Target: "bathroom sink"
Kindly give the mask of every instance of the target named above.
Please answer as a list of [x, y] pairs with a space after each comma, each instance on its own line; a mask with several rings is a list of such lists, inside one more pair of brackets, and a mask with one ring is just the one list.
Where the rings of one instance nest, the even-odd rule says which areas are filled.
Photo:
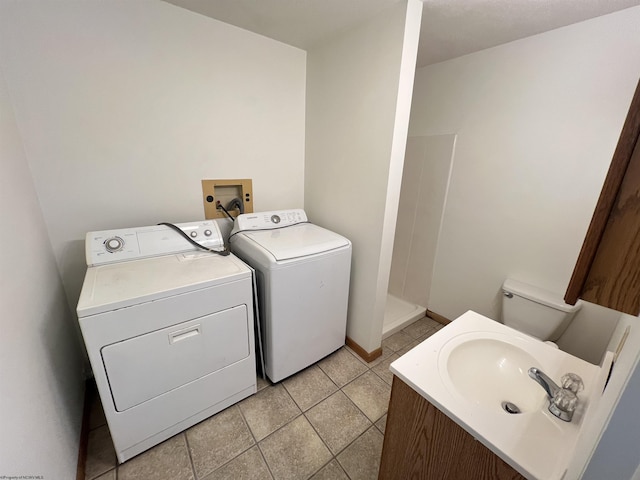
[[[472, 311], [468, 311], [393, 362], [389, 368], [397, 377], [528, 479], [545, 480], [562, 480], [565, 475], [586, 419], [597, 405], [597, 398], [603, 390], [613, 354], [607, 356], [601, 367], [590, 364], [547, 344]], [[537, 367], [558, 382], [565, 372], [574, 372], [583, 378], [585, 389], [579, 396], [579, 406], [571, 422], [565, 422], [553, 416], [547, 409], [546, 392], [528, 374], [529, 367]], [[510, 402], [519, 408], [521, 414], [509, 414], [502, 407], [502, 402]]]
[[456, 336], [444, 345], [439, 356], [440, 370], [443, 381], [452, 394], [456, 395], [473, 404], [494, 410], [512, 413], [525, 413], [540, 410], [545, 401], [544, 391], [528, 375], [528, 369], [535, 366], [539, 368], [542, 364], [511, 337], [489, 332], [474, 333]]

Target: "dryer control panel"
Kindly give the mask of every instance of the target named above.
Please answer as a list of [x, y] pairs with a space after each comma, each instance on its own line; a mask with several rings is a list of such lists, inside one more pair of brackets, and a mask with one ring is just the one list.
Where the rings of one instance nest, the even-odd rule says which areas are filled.
[[233, 228], [232, 235], [237, 232], [251, 230], [265, 230], [285, 227], [295, 225], [295, 224], [309, 222], [304, 210], [300, 209], [293, 209], [291, 210], [285, 210], [261, 212], [248, 214], [242, 214], [237, 217]]
[[[151, 226], [90, 232], [86, 234], [85, 247], [86, 261], [88, 266], [92, 266], [184, 252], [198, 250], [177, 232], [165, 225], [155, 225]], [[223, 239], [218, 224], [212, 220], [177, 224], [175, 225], [194, 241], [208, 248], [219, 249], [224, 248]]]

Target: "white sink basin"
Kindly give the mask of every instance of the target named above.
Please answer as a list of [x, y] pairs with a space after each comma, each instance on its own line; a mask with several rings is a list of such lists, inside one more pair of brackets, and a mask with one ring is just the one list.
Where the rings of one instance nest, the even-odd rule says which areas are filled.
[[440, 352], [439, 361], [442, 365], [440, 369], [442, 380], [451, 392], [476, 405], [498, 411], [504, 411], [505, 401], [510, 403], [509, 410], [515, 405], [522, 414], [540, 410], [544, 405], [546, 395], [543, 389], [527, 375], [530, 367], [541, 367], [541, 363], [521, 347], [515, 344], [513, 338], [491, 332], [459, 334], [444, 345]]

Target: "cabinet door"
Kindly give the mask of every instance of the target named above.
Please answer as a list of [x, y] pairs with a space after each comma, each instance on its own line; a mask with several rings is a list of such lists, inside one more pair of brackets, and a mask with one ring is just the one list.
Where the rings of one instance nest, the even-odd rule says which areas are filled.
[[578, 298], [636, 316], [640, 313], [640, 111], [640, 82], [637, 87], [590, 225], [565, 296], [565, 302], [574, 305]]
[[397, 377], [394, 376], [390, 403], [385, 431], [383, 449], [378, 480], [429, 480], [434, 479], [467, 480], [525, 480], [525, 478], [482, 444]]

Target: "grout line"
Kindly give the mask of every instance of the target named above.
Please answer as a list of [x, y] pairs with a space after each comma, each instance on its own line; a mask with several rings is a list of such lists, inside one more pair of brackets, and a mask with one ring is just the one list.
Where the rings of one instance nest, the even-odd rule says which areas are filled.
[[283, 383], [285, 389], [293, 399], [297, 406], [301, 411], [304, 414], [309, 411], [340, 390], [340, 389], [330, 377], [325, 373], [321, 370], [322, 374], [326, 376], [336, 389], [327, 395], [305, 409], [302, 408], [297, 402], [291, 393]]
[[[242, 410], [238, 404], [237, 408], [240, 414], [242, 420], [245, 426], [249, 432], [253, 440], [255, 445], [258, 445], [258, 442], [253, 432], [250, 427]], [[268, 388], [270, 387], [265, 387]]]
[[322, 437], [320, 433], [316, 428], [309, 418], [303, 413], [303, 415], [325, 447], [329, 452], [331, 455], [331, 459], [311, 475], [312, 476], [319, 472], [323, 468], [335, 458], [337, 454], [334, 454], [330, 447], [329, 446]]
[[[340, 453], [344, 452], [346, 449], [352, 445], [362, 437], [369, 431], [370, 431], [372, 427], [377, 431], [384, 436], [375, 425], [374, 423], [373, 425], [369, 427], [351, 442], [348, 446], [343, 449]], [[340, 465], [340, 466], [343, 470], [349, 479], [351, 480], [352, 478], [346, 470], [342, 466], [336, 456], [336, 460]]]
[[[248, 424], [241, 409], [239, 408], [237, 404], [235, 404], [227, 408], [232, 408], [236, 407], [240, 414], [242, 420], [253, 440], [255, 442], [247, 448], [243, 450], [232, 458], [216, 467], [215, 469], [206, 473], [203, 477], [204, 478], [211, 475], [232, 462], [242, 455], [246, 453], [254, 447], [258, 447], [258, 451], [262, 457], [272, 478], [274, 478], [272, 473], [266, 460], [262, 454], [255, 437]], [[194, 468], [194, 477], [196, 480], [200, 480], [195, 473], [195, 466]]]
[[[232, 458], [216, 467], [215, 469], [206, 473], [202, 478], [207, 478], [205, 477], [209, 476], [218, 471], [232, 462], [250, 450], [255, 447], [258, 447], [258, 443], [255, 443], [243, 450]], [[195, 478], [198, 480], [202, 480], [196, 476]], [[259, 447], [258, 451], [260, 451]], [[266, 464], [266, 459], [265, 462]], [[268, 463], [267, 466], [268, 468]]]
[[273, 473], [269, 464], [264, 456], [264, 455], [258, 443], [256, 443], [255, 447], [257, 448], [258, 452], [262, 459], [272, 479], [275, 479], [275, 475]]
[[187, 452], [191, 467], [194, 479], [198, 480], [198, 477], [195, 470], [195, 465], [194, 465], [189, 442], [187, 435], [187, 432], [191, 427], [181, 433], [184, 435], [184, 438], [187, 449]]
[[[308, 478], [311, 478], [316, 475], [323, 469], [329, 465], [333, 460], [337, 460], [333, 454], [332, 455], [331, 459], [324, 464], [316, 471], [311, 474]], [[328, 451], [331, 453], [331, 450]]]
[[[375, 426], [375, 422], [379, 421], [384, 415], [388, 413], [388, 405], [387, 408], [384, 414], [379, 417], [375, 420], [372, 421], [366, 414], [365, 412], [361, 410], [359, 406], [352, 400], [346, 392], [343, 392], [346, 397], [350, 400], [373, 426]], [[388, 384], [382, 379], [371, 369], [369, 370], [387, 386], [392, 387]], [[363, 375], [365, 373], [361, 374], [358, 378]]]
[[[318, 364], [319, 367], [322, 371], [334, 384], [338, 389], [342, 389], [343, 387], [347, 385], [360, 376], [365, 372], [358, 374], [354, 378], [350, 380], [342, 386], [338, 385], [328, 372], [327, 372], [319, 365]], [[365, 363], [364, 365], [368, 370], [372, 367], [368, 367]]]
[[[264, 438], [259, 442], [251, 429], [242, 410], [238, 404], [238, 410], [240, 411], [241, 417], [245, 425], [248, 430], [254, 441], [254, 445], [251, 447], [256, 446], [261, 457], [263, 461], [266, 466], [269, 473], [274, 480], [275, 476], [272, 471], [270, 466], [266, 459], [262, 450], [260, 447], [260, 442], [264, 440], [270, 436], [273, 432], [272, 432]], [[278, 384], [271, 384], [264, 388], [260, 391], [270, 388], [274, 387]], [[294, 418], [285, 424], [286, 426], [297, 417]]]

